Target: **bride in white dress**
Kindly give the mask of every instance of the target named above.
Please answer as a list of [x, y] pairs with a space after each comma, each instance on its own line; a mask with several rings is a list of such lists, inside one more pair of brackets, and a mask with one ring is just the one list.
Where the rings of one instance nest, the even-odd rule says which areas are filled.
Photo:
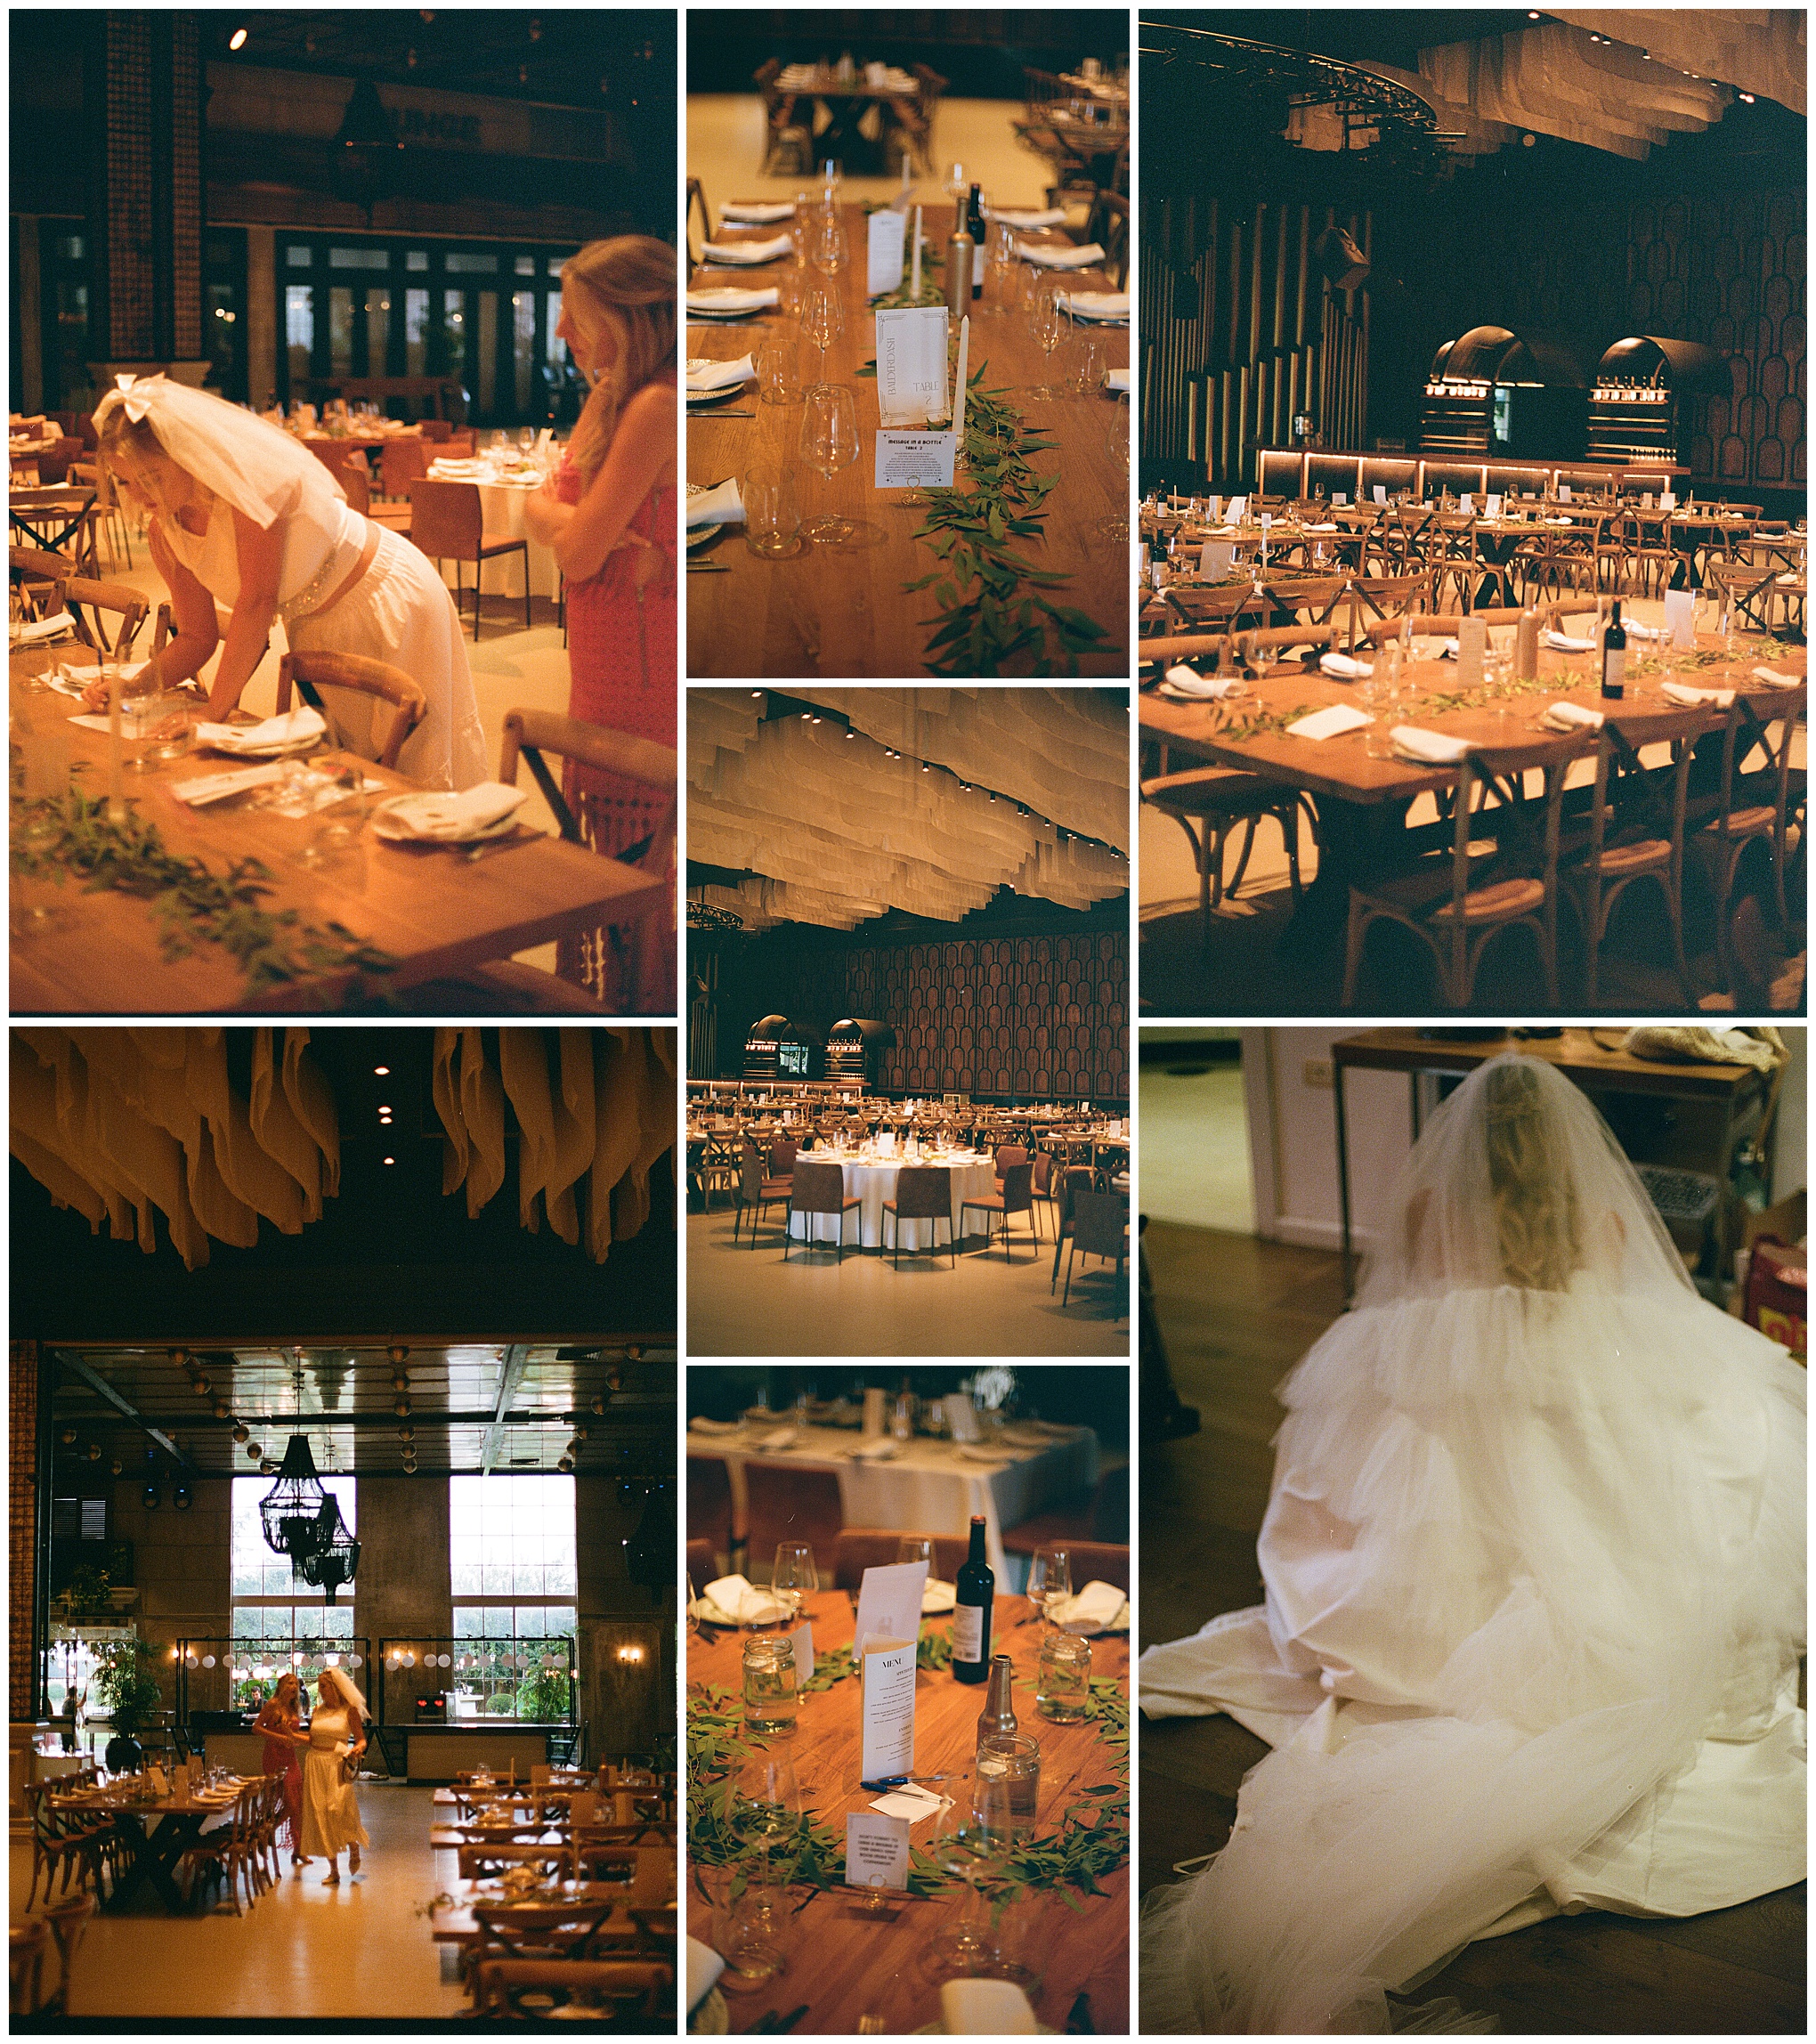
[[1230, 1841], [1202, 1872], [1151, 1897], [1142, 1931], [1142, 2030], [1286, 2033], [1482, 2027], [1480, 2019], [1390, 2009], [1386, 1994], [1415, 1989], [1471, 1941], [1577, 1908], [1678, 1917], [1724, 1908], [1803, 1878], [1805, 1723], [1796, 1697], [1804, 1626], [1804, 1375], [1782, 1349], [1699, 1298], [1634, 1171], [1588, 1100], [1544, 1061], [1512, 1056], [1488, 1062], [1439, 1110], [1411, 1155], [1358, 1301], [1285, 1380], [1274, 1482], [1258, 1548], [1268, 1599], [1141, 1657], [1141, 1707], [1150, 1716], [1225, 1711], [1276, 1748], [1244, 1780]]
[[370, 1842], [362, 1824], [352, 1778], [358, 1758], [367, 1749], [365, 1699], [345, 1673], [329, 1667], [318, 1677], [317, 1705], [310, 1721], [310, 1744], [303, 1757], [301, 1852], [305, 1857], [321, 1855], [328, 1861], [326, 1885], [339, 1884], [337, 1857], [343, 1849], [348, 1851], [350, 1876], [361, 1871], [361, 1848]]
[[[463, 790], [485, 778], [484, 741], [464, 639], [452, 600], [434, 564], [407, 540], [353, 512], [331, 470], [286, 432], [211, 394], [158, 377], [122, 378], [94, 411], [101, 458], [132, 500], [149, 510], [152, 559], [171, 593], [176, 634], [154, 660], [165, 688], [194, 677], [221, 646], [209, 695], [209, 717], [219, 722], [232, 710], [263, 658], [274, 622], [281, 618], [290, 650], [356, 655], [381, 661], [409, 674], [424, 691], [427, 713], [400, 751], [399, 771], [431, 788]], [[322, 699], [338, 742], [368, 758], [378, 756], [372, 699], [347, 689], [323, 687]], [[232, 613], [223, 639], [215, 605]]]

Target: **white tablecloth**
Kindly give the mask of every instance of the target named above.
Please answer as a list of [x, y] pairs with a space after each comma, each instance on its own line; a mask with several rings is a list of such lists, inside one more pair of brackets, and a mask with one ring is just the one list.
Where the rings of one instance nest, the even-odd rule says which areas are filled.
[[[811, 1426], [800, 1431], [794, 1448], [764, 1450], [756, 1429], [733, 1436], [687, 1435], [688, 1456], [725, 1460], [728, 1468], [735, 1531], [742, 1537], [748, 1523], [745, 1464], [750, 1459], [837, 1472], [844, 1524], [962, 1537], [973, 1513], [985, 1516], [987, 1558], [1001, 1579], [1008, 1568], [1001, 1535], [1052, 1502], [1096, 1485], [1099, 1474], [1099, 1440], [1089, 1428], [1071, 1430], [1042, 1447], [1006, 1447], [1001, 1461], [969, 1461], [951, 1441], [916, 1438], [902, 1447], [895, 1461], [869, 1463], [849, 1459], [860, 1439], [855, 1431]], [[830, 1572], [831, 1556], [817, 1556], [820, 1565]], [[755, 1557], [764, 1569], [773, 1557]]]
[[[556, 593], [556, 569], [554, 553], [527, 535], [524, 521], [524, 506], [534, 487], [469, 477], [437, 477], [434, 480], [475, 481], [479, 489], [484, 532], [488, 538], [528, 538], [531, 594], [554, 598]], [[487, 596], [496, 595], [523, 596], [523, 557], [514, 552], [485, 562], [482, 579]], [[466, 586], [471, 590], [471, 572], [462, 570]], [[451, 588], [452, 564], [443, 571]]]
[[[894, 1248], [897, 1223], [892, 1221], [885, 1235], [883, 1204], [894, 1198], [903, 1159], [866, 1162], [803, 1151], [796, 1162], [841, 1162], [845, 1196], [860, 1198], [858, 1241], [866, 1248]], [[961, 1209], [964, 1200], [995, 1194], [994, 1163], [986, 1158], [972, 1164], [932, 1166], [951, 1172], [953, 1237], [958, 1239]], [[899, 1222], [901, 1248], [928, 1247], [936, 1237], [942, 1245], [946, 1237], [934, 1222], [910, 1220]], [[834, 1216], [795, 1213], [790, 1222], [794, 1239], [807, 1240], [807, 1221], [814, 1221], [813, 1239], [831, 1244], [835, 1240]]]

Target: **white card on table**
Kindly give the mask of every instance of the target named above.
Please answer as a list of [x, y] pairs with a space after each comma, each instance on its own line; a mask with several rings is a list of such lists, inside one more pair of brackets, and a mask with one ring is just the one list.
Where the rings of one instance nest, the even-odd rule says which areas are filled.
[[[863, 1654], [870, 1639], [893, 1639], [918, 1642], [922, 1598], [930, 1566], [925, 1560], [867, 1568], [863, 1572], [855, 1633], [855, 1650]], [[873, 1779], [877, 1773], [904, 1772], [898, 1768], [873, 1770], [865, 1767], [865, 1779]]]
[[1502, 496], [1497, 494], [1488, 494], [1484, 499], [1484, 516], [1490, 521], [1498, 520], [1501, 516], [1504, 500]]
[[1346, 507], [1348, 504], [1348, 499], [1346, 494], [1342, 492], [1334, 492], [1332, 499], [1333, 507]]
[[813, 1677], [815, 1664], [811, 1621], [803, 1623], [790, 1634], [790, 1639], [796, 1665], [799, 1685], [803, 1685]]
[[945, 1799], [936, 1791], [908, 1782], [872, 1802], [870, 1808], [877, 1813], [912, 1824], [938, 1813], [945, 1805]]
[[1236, 524], [1242, 522], [1246, 509], [1247, 499], [1244, 495], [1231, 498], [1228, 504], [1225, 521], [1230, 524]]
[[1570, 501], [1572, 497], [1571, 487], [1565, 483], [1560, 483], [1558, 490], [1559, 500], [1567, 503]]
[[915, 1637], [912, 1632], [907, 1639], [883, 1640], [862, 1652], [863, 1683], [861, 1777], [867, 1781], [912, 1772], [916, 1664]]
[[942, 1401], [953, 1439], [957, 1442], [972, 1443], [979, 1440], [981, 1432], [975, 1408], [969, 1396], [961, 1392], [947, 1394]]
[[1273, 522], [1272, 514], [1264, 512], [1259, 515], [1259, 523], [1264, 533], [1269, 529]]
[[1384, 485], [1373, 485], [1373, 499], [1375, 504], [1382, 505], [1386, 502], [1386, 492]]
[[901, 430], [881, 427], [877, 438], [875, 486], [880, 489], [952, 488], [954, 481], [956, 446], [954, 434], [949, 430]]
[[875, 315], [877, 382], [880, 420], [885, 427], [924, 426], [929, 419], [942, 420], [949, 417], [946, 349], [948, 314], [944, 306], [880, 309]]
[[1676, 500], [1674, 491], [1662, 491], [1658, 498], [1658, 507], [1663, 510], [1671, 510], [1676, 507]]
[[910, 1828], [904, 1818], [861, 1812], [847, 1816], [847, 1885], [862, 1888], [906, 1888], [909, 1870]]
[[1212, 495], [1206, 499], [1206, 518], [1212, 522], [1217, 522], [1220, 520], [1222, 513], [1222, 500], [1220, 496]]
[[1221, 581], [1228, 573], [1234, 558], [1235, 548], [1232, 542], [1204, 541], [1201, 548], [1199, 569], [1199, 580], [1206, 582]]
[[872, 297], [898, 290], [903, 280], [906, 225], [905, 216], [898, 211], [879, 211], [868, 216], [867, 292]]
[[1694, 616], [1695, 591], [1687, 588], [1681, 590], [1666, 590], [1664, 599], [1665, 622], [1670, 635], [1670, 642], [1674, 647], [1689, 649], [1694, 646]]
[[1462, 515], [1468, 515], [1473, 513], [1473, 498], [1471, 493], [1464, 492], [1459, 496], [1459, 510]]

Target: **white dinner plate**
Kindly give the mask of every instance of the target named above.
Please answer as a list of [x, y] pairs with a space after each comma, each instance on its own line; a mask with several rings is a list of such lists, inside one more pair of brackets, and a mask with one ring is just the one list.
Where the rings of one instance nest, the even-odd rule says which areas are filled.
[[392, 798], [375, 809], [370, 823], [375, 834], [390, 841], [401, 843], [456, 845], [480, 842], [507, 835], [517, 827], [519, 811], [515, 810], [493, 823], [470, 831], [458, 838], [442, 837], [430, 838], [410, 830], [392, 813], [425, 799], [426, 791], [415, 791]]
[[688, 410], [704, 410], [725, 403], [745, 394], [745, 385], [741, 382], [707, 391], [685, 393]]

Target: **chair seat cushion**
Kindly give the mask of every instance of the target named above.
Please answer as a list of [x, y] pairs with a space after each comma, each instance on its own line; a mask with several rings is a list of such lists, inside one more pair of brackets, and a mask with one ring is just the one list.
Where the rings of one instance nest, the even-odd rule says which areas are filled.
[[1277, 805], [1295, 801], [1295, 791], [1258, 775], [1235, 771], [1211, 771], [1163, 776], [1142, 783], [1142, 799], [1168, 813], [1195, 815], [1260, 815]]
[[[1617, 877], [1636, 874], [1668, 865], [1671, 854], [1669, 840], [1650, 839], [1617, 846], [1605, 846], [1596, 864], [1601, 874]], [[1592, 863], [1585, 852], [1573, 870], [1579, 872], [1588, 871]]]
[[[1513, 878], [1468, 891], [1461, 906], [1462, 917], [1466, 923], [1480, 923], [1528, 913], [1543, 904], [1546, 890], [1541, 881], [1528, 878]], [[1433, 914], [1433, 921], [1448, 922], [1455, 919], [1458, 904], [1447, 899]]]
[[487, 533], [482, 535], [481, 544], [481, 554], [486, 556], [525, 547], [526, 543], [523, 537]]

